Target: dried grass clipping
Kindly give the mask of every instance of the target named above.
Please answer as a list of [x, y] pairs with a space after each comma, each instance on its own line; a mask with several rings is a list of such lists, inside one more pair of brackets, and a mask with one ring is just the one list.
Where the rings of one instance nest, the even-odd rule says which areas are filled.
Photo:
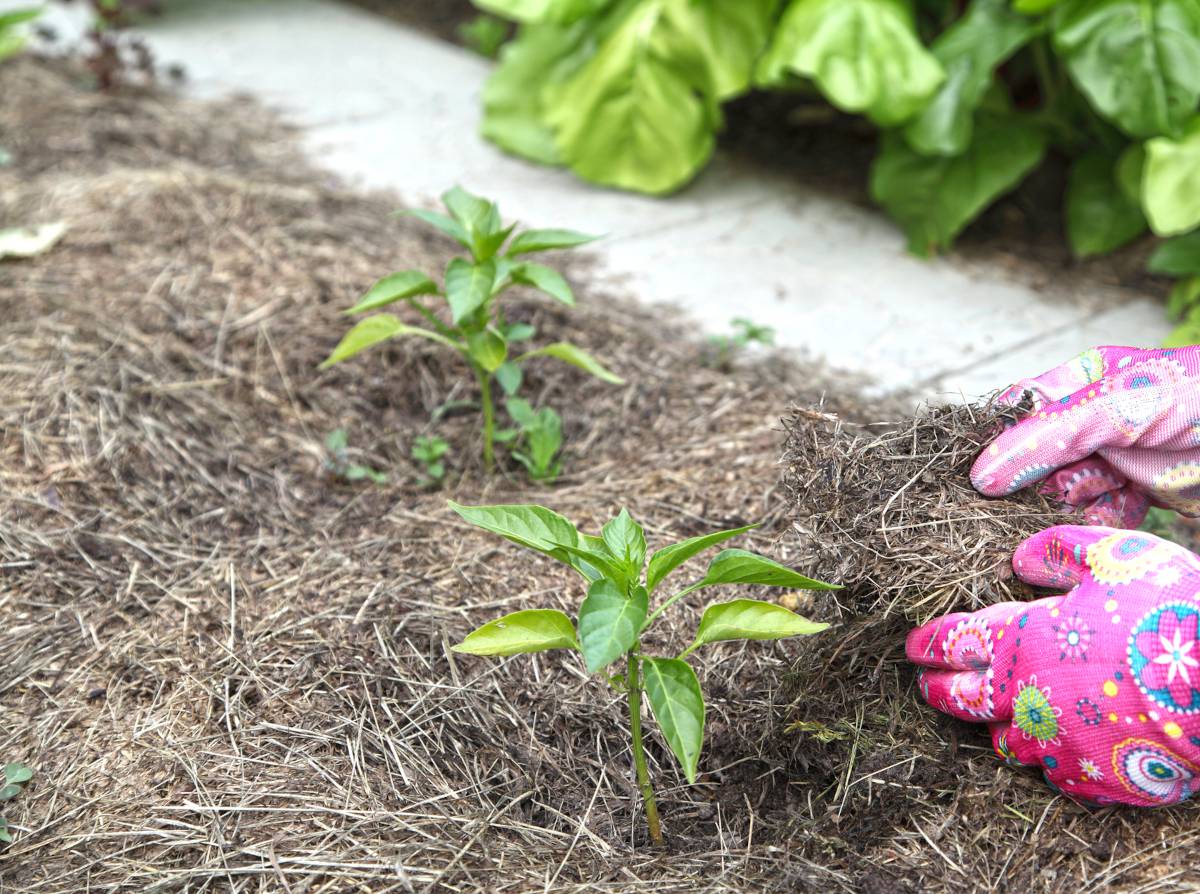
[[1032, 591], [1012, 575], [1011, 555], [1021, 541], [1046, 527], [1079, 520], [1054, 506], [1033, 487], [1005, 499], [988, 499], [975, 492], [969, 480], [970, 466], [980, 451], [1007, 421], [1024, 413], [1023, 408], [986, 404], [928, 407], [904, 422], [887, 426], [856, 426], [819, 409], [795, 409], [786, 423], [785, 480], [793, 506], [793, 527], [800, 537], [808, 558], [806, 568], [820, 578], [841, 583], [846, 588], [835, 595], [845, 613], [888, 618], [901, 613], [908, 621], [921, 621], [951, 610], [972, 610], [1001, 601], [1030, 598]]

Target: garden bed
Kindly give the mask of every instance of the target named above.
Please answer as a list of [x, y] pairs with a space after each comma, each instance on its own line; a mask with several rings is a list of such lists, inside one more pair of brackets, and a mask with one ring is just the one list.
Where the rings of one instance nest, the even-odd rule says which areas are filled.
[[[1088, 811], [1054, 795], [1034, 772], [1003, 767], [982, 731], [924, 708], [902, 654], [903, 615], [852, 617], [819, 593], [803, 597], [805, 613], [843, 625], [804, 642], [720, 644], [696, 661], [711, 704], [699, 783], [688, 787], [653, 732], [649, 744], [669, 848], [655, 851], [645, 841], [619, 698], [558, 653], [493, 661], [452, 654], [448, 647], [479, 622], [524, 606], [575, 608], [581, 585], [564, 569], [458, 522], [445, 502], [543, 502], [591, 529], [626, 505], [658, 542], [763, 520], [741, 544], [794, 564], [805, 551], [781, 477], [782, 419], [793, 405], [817, 405], [864, 424], [896, 417], [896, 408], [861, 401], [853, 383], [818, 366], [777, 357], [742, 360], [728, 373], [703, 366], [703, 344], [641, 304], [590, 288], [586, 261], [567, 269], [581, 305], [572, 312], [526, 295], [511, 316], [586, 347], [631, 383], [618, 389], [556, 364], [529, 367], [533, 393], [564, 409], [566, 475], [551, 488], [526, 484], [515, 467], [488, 479], [478, 463], [473, 416], [429, 420], [441, 403], [470, 397], [461, 368], [425, 343], [400, 343], [319, 374], [316, 369], [346, 327], [339, 313], [383, 272], [443, 264], [452, 246], [414, 221], [390, 217], [400, 198], [352, 193], [302, 161], [289, 131], [249, 103], [200, 105], [153, 93], [97, 96], [65, 69], [26, 59], [0, 67], [0, 138], [15, 160], [0, 172], [0, 214], [7, 223], [66, 220], [66, 238], [44, 257], [0, 266], [0, 568], [0, 760], [21, 759], [38, 775], [5, 810], [18, 840], [0, 852], [0, 891], [482, 892], [525, 891], [973, 891], [1196, 890], [1197, 809]], [[344, 425], [355, 457], [389, 473], [388, 485], [346, 484], [325, 469], [324, 436]], [[453, 443], [447, 489], [424, 490], [407, 451], [421, 433], [437, 433]], [[666, 615], [665, 635], [682, 644], [698, 613]]]

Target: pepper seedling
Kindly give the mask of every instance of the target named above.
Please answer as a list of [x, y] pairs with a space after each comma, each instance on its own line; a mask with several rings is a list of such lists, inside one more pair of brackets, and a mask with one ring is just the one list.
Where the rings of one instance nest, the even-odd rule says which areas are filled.
[[712, 559], [703, 578], [677, 591], [651, 611], [651, 598], [663, 581], [684, 562], [705, 550], [757, 527], [751, 525], [694, 537], [648, 554], [644, 530], [625, 509], [603, 526], [600, 536], [581, 534], [572, 522], [552, 510], [536, 505], [463, 506], [450, 501], [451, 508], [467, 522], [569, 565], [585, 579], [588, 588], [575, 623], [561, 610], [524, 609], [485, 624], [467, 635], [453, 651], [482, 656], [506, 656], [557, 649], [580, 651], [588, 671], [599, 674], [624, 657], [624, 673], [606, 676], [610, 684], [627, 697], [635, 774], [645, 809], [650, 837], [657, 846], [664, 842], [643, 746], [641, 703], [645, 695], [663, 737], [691, 784], [696, 781], [705, 720], [705, 704], [698, 679], [686, 657], [706, 644], [728, 640], [770, 640], [819, 632], [827, 628], [774, 603], [744, 598], [707, 605], [691, 644], [673, 658], [644, 654], [640, 639], [653, 623], [679, 600], [700, 589], [727, 584], [751, 584], [809, 590], [831, 590], [839, 587], [809, 578], [766, 557], [740, 549], [724, 549]]

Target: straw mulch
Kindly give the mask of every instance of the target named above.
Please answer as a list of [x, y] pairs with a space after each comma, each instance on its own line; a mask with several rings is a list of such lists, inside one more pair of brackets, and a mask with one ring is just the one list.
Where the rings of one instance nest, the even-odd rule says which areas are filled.
[[[567, 570], [458, 523], [444, 502], [545, 502], [592, 530], [624, 504], [648, 526], [652, 544], [758, 520], [766, 524], [742, 543], [804, 568], [805, 543], [787, 534], [793, 507], [779, 483], [780, 415], [793, 400], [866, 423], [893, 416], [818, 367], [775, 359], [741, 363], [730, 375], [702, 367], [700, 346], [661, 316], [589, 287], [586, 263], [569, 270], [581, 302], [571, 313], [527, 296], [512, 311], [549, 338], [580, 341], [631, 382], [615, 389], [548, 363], [530, 370], [531, 394], [564, 412], [568, 474], [552, 488], [529, 487], [515, 471], [483, 477], [470, 413], [430, 421], [443, 402], [471, 398], [461, 368], [423, 343], [398, 344], [323, 374], [314, 370], [347, 325], [338, 312], [381, 274], [408, 266], [438, 269], [451, 247], [413, 222], [388, 218], [398, 198], [352, 194], [304, 164], [286, 130], [249, 104], [197, 105], [153, 94], [98, 97], [63, 70], [25, 59], [0, 68], [0, 139], [17, 161], [0, 172], [0, 214], [5, 222], [68, 221], [67, 238], [45, 257], [0, 266], [0, 760], [22, 760], [38, 772], [26, 791], [3, 807], [18, 840], [0, 852], [0, 892], [252, 892], [761, 891], [1194, 890], [1195, 811], [1089, 813], [1054, 796], [1035, 777], [999, 766], [974, 730], [920, 708], [889, 632], [867, 650], [837, 651], [857, 622], [826, 594], [803, 601], [805, 612], [843, 620], [841, 628], [803, 643], [719, 645], [699, 659], [711, 724], [698, 785], [685, 786], [657, 738], [650, 743], [670, 852], [646, 847], [624, 730], [623, 703], [571, 658], [552, 653], [493, 662], [453, 655], [448, 646], [475, 624], [521, 606], [575, 608], [583, 593]], [[327, 473], [322, 438], [346, 425], [356, 458], [390, 473], [386, 486], [348, 485]], [[433, 432], [454, 443], [447, 490], [423, 491], [407, 453], [416, 434]], [[697, 602], [676, 611], [664, 637], [682, 645], [697, 618]]]

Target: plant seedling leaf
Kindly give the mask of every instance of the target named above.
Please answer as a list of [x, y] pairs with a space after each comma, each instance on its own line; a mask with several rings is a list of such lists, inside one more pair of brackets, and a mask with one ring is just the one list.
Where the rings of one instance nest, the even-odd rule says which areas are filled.
[[710, 605], [706, 609], [700, 622], [695, 640], [688, 652], [707, 643], [737, 639], [760, 640], [769, 640], [801, 635], [811, 635], [827, 629], [829, 624], [814, 622], [774, 603], [747, 599], [738, 599], [729, 602]]
[[397, 212], [399, 216], [413, 216], [433, 226], [448, 235], [467, 249], [471, 248], [470, 237], [461, 224], [449, 217], [438, 212], [422, 209], [411, 209]]
[[327, 359], [320, 364], [320, 369], [324, 369], [354, 356], [366, 349], [389, 339], [402, 336], [411, 336], [425, 338], [458, 350], [458, 346], [443, 336], [435, 332], [403, 323], [395, 316], [386, 312], [365, 318], [353, 327], [341, 340]]
[[511, 276], [514, 282], [531, 286], [549, 295], [559, 301], [569, 306], [575, 306], [573, 293], [565, 279], [554, 269], [543, 265], [530, 262], [523, 262], [512, 267]]
[[602, 529], [602, 538], [608, 550], [616, 560], [623, 565], [630, 578], [639, 576], [645, 557], [647, 546], [643, 528], [630, 515], [624, 507], [618, 516], [604, 525]]
[[559, 342], [522, 354], [517, 360], [520, 361], [539, 356], [551, 357], [578, 367], [605, 382], [618, 385], [624, 384], [624, 380], [605, 368], [589, 354], [581, 348], [566, 342]]
[[492, 288], [495, 282], [496, 267], [494, 260], [487, 260], [477, 264], [473, 264], [461, 258], [453, 258], [448, 265], [445, 276], [446, 295], [455, 325], [461, 325], [474, 313], [486, 303], [492, 294]]
[[1094, 152], [1082, 156], [1076, 160], [1071, 169], [1066, 192], [1066, 219], [1068, 235], [1075, 254], [1080, 257], [1106, 253], [1128, 242], [1146, 230], [1146, 222], [1138, 203], [1127, 196], [1118, 179], [1115, 159], [1101, 152]]
[[470, 356], [489, 374], [496, 372], [505, 361], [507, 354], [507, 346], [503, 338], [489, 328], [479, 332], [471, 333], [467, 338], [468, 347]]
[[663, 736], [679, 762], [689, 783], [695, 783], [699, 756], [702, 748], [705, 717], [705, 704], [697, 678], [691, 667], [681, 659], [646, 658], [643, 663], [644, 683], [647, 696]]
[[16, 784], [7, 784], [0, 788], [0, 801], [4, 801], [9, 800], [17, 796], [21, 790], [21, 786]]
[[357, 304], [344, 313], [355, 314], [377, 309], [395, 302], [420, 295], [434, 294], [438, 292], [437, 285], [428, 277], [419, 271], [409, 270], [391, 274], [379, 280], [362, 296]]
[[499, 222], [494, 204], [465, 190], [459, 186], [455, 186], [441, 195], [442, 201], [453, 217], [466, 231], [469, 236], [473, 236], [478, 232], [491, 232], [489, 221]]
[[509, 245], [507, 256], [511, 257], [522, 254], [574, 247], [594, 241], [601, 237], [565, 229], [532, 229], [518, 234]]
[[462, 642], [451, 647], [452, 651], [483, 656], [505, 656], [563, 648], [578, 649], [574, 626], [567, 615], [557, 610], [536, 609], [519, 611], [490, 622], [478, 628], [466, 636]]
[[656, 551], [650, 558], [646, 577], [648, 591], [653, 592], [660, 582], [685, 561], [712, 546], [753, 529], [758, 525], [750, 525], [691, 538]]
[[0, 842], [7, 843], [12, 843], [13, 839], [12, 835], [8, 831], [7, 822], [3, 816], [0, 816]]
[[806, 577], [779, 563], [760, 555], [739, 549], [727, 549], [719, 553], [710, 563], [707, 573], [700, 586], [709, 586], [719, 584], [757, 584], [798, 589], [833, 590], [841, 587]]
[[594, 673], [603, 669], [634, 646], [648, 609], [648, 596], [644, 588], [638, 587], [628, 598], [613, 581], [602, 578], [592, 583], [579, 612], [579, 640], [588, 671]]
[[523, 374], [519, 364], [511, 360], [507, 360], [494, 371], [494, 376], [506, 395], [514, 395], [519, 389], [523, 378]]
[[35, 226], [0, 229], [0, 259], [11, 258], [30, 258], [44, 253], [54, 246], [63, 236], [67, 228], [65, 222], [59, 222]]
[[601, 576], [593, 564], [589, 563], [581, 536], [571, 522], [559, 514], [540, 506], [516, 504], [466, 507], [449, 500], [450, 507], [467, 522], [516, 543], [551, 557], [573, 568], [590, 582]]
[[1165, 241], [1156, 248], [1147, 264], [1147, 269], [1151, 272], [1164, 275], [1179, 277], [1200, 275], [1200, 230]]
[[9, 763], [4, 770], [4, 774], [6, 782], [20, 785], [29, 781], [34, 775], [32, 769], [19, 763]]

